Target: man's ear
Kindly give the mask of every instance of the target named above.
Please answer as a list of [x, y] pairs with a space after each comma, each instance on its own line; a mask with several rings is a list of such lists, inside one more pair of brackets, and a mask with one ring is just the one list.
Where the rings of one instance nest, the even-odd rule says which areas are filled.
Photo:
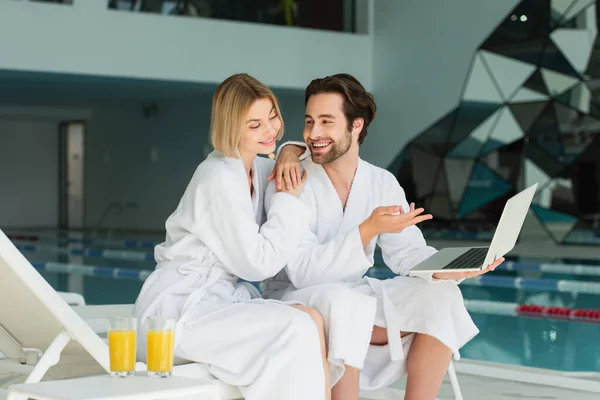
[[355, 118], [353, 122], [352, 123], [352, 135], [358, 136], [363, 129], [364, 123], [364, 119], [362, 118]]

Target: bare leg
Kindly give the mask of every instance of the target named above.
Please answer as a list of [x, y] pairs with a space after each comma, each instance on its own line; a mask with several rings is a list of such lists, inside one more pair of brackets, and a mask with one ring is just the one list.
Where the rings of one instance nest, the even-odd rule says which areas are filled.
[[331, 400], [331, 375], [327, 358], [327, 348], [325, 339], [324, 328], [324, 323], [322, 315], [315, 309], [299, 305], [293, 305], [292, 307], [296, 308], [304, 312], [308, 313], [313, 320], [317, 326], [319, 333], [321, 347], [321, 351], [323, 362], [323, 366], [325, 373], [325, 380], [326, 400]]
[[359, 396], [359, 378], [360, 370], [356, 368], [350, 367], [346, 365], [344, 374], [337, 384], [333, 387], [332, 392], [332, 400], [358, 400]]
[[[332, 400], [357, 400], [359, 395], [359, 378], [360, 370], [346, 366], [346, 370], [341, 379], [332, 390]], [[385, 345], [388, 341], [386, 329], [378, 326], [374, 326], [370, 344], [375, 345]], [[407, 333], [402, 333], [401, 336], [403, 336]]]
[[407, 360], [407, 382], [405, 400], [434, 400], [438, 393], [450, 362], [452, 354], [451, 350], [434, 337], [423, 334], [415, 334]]
[[[452, 354], [450, 349], [445, 346], [437, 338], [422, 334], [415, 334], [407, 360], [407, 372], [408, 376], [406, 389], [405, 400], [414, 400], [412, 399], [424, 400], [435, 399], [448, 368]], [[375, 325], [373, 331], [371, 344], [378, 345], [385, 345], [388, 341], [386, 329]], [[409, 333], [401, 332], [401, 338]]]
[[[374, 345], [385, 345], [388, 343], [387, 330], [388, 329], [378, 326], [374, 326], [373, 331], [371, 338], [371, 344]], [[402, 338], [403, 337], [407, 335], [411, 333], [409, 332], [400, 332]]]

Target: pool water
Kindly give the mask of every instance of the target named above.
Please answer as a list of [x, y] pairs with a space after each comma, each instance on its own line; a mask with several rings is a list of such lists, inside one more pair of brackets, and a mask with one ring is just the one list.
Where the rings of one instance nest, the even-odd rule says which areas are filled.
[[[460, 355], [464, 358], [573, 372], [600, 372], [600, 324], [526, 317], [497, 315], [490, 313], [471, 312], [472, 318], [480, 330], [479, 334], [461, 349]], [[518, 289], [460, 285], [465, 299], [580, 308], [600, 308], [600, 295], [534, 291]], [[133, 304], [144, 282], [138, 280], [91, 276], [80, 276], [83, 283], [83, 294], [88, 304]], [[151, 271], [155, 266], [153, 262], [110, 259], [100, 257], [72, 256], [39, 252], [23, 253], [32, 262], [44, 262], [75, 263], [89, 265]], [[551, 274], [532, 271], [519, 272], [509, 271], [495, 271], [493, 276], [505, 276], [593, 282], [600, 282], [600, 277]], [[40, 272], [56, 290], [67, 291], [69, 278], [67, 274]], [[391, 276], [390, 271], [384, 267], [378, 271]], [[152, 253], [150, 248], [143, 249], [126, 249]], [[89, 247], [104, 248], [100, 246], [87, 245]], [[600, 268], [600, 259], [597, 264]]]

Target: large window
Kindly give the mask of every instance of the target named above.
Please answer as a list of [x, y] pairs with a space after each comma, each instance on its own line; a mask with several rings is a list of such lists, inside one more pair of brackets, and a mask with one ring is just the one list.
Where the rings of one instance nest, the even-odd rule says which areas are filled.
[[355, 0], [209, 0], [109, 0], [109, 8], [116, 10], [136, 12], [146, 12], [167, 15], [173, 15], [219, 19], [270, 24], [337, 31], [355, 32], [354, 18]]

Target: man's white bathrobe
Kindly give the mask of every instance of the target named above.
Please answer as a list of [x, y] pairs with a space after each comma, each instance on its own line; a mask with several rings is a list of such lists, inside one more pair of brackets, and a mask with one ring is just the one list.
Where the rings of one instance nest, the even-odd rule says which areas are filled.
[[[309, 229], [304, 232], [296, 254], [282, 271], [266, 283], [265, 297], [299, 301], [320, 311], [325, 319], [329, 348], [328, 356], [332, 369], [332, 384], [336, 383], [344, 372], [344, 364], [361, 369], [360, 386], [362, 390], [372, 390], [387, 386], [405, 373], [405, 363], [414, 335], [408, 335], [400, 339], [400, 332], [418, 332], [436, 337], [458, 355], [458, 350], [479, 332], [464, 306], [462, 295], [455, 281], [435, 281], [430, 277], [424, 279], [407, 276], [410, 269], [437, 251], [427, 245], [419, 229], [414, 226], [394, 234], [380, 234], [364, 249], [358, 227], [379, 206], [402, 205], [406, 212], [410, 210], [404, 192], [393, 175], [360, 159], [345, 210], [333, 185], [323, 167], [314, 163], [309, 157], [301, 163], [309, 177], [301, 198], [310, 210]], [[388, 280], [379, 280], [363, 276], [374, 263], [373, 257], [377, 244], [382, 250], [384, 262], [398, 277]], [[387, 328], [389, 344], [385, 346], [369, 346], [373, 325]], [[269, 200], [275, 189], [271, 186], [267, 189], [266, 210], [277, 205]], [[288, 215], [293, 216], [295, 209], [289, 208]]]
[[308, 209], [300, 200], [289, 194], [277, 193], [273, 197], [266, 221], [263, 201], [268, 177], [274, 165], [272, 160], [257, 157], [253, 166], [253, 182], [254, 192], [251, 196], [244, 166], [241, 159], [228, 158], [214, 151], [197, 169], [176, 210], [166, 221], [166, 241], [155, 248], [156, 268], [145, 282], [135, 305], [134, 314], [138, 319], [138, 353], [144, 361], [146, 350], [146, 320], [150, 315], [177, 318], [175, 358], [206, 363], [211, 373], [226, 383], [238, 386], [246, 399], [267, 400], [288, 400], [325, 399], [325, 384], [318, 330], [309, 315], [280, 302], [261, 298], [260, 294], [251, 284], [239, 282], [239, 278], [249, 281], [260, 281], [273, 276], [282, 269], [298, 244], [300, 232], [307, 229]]

